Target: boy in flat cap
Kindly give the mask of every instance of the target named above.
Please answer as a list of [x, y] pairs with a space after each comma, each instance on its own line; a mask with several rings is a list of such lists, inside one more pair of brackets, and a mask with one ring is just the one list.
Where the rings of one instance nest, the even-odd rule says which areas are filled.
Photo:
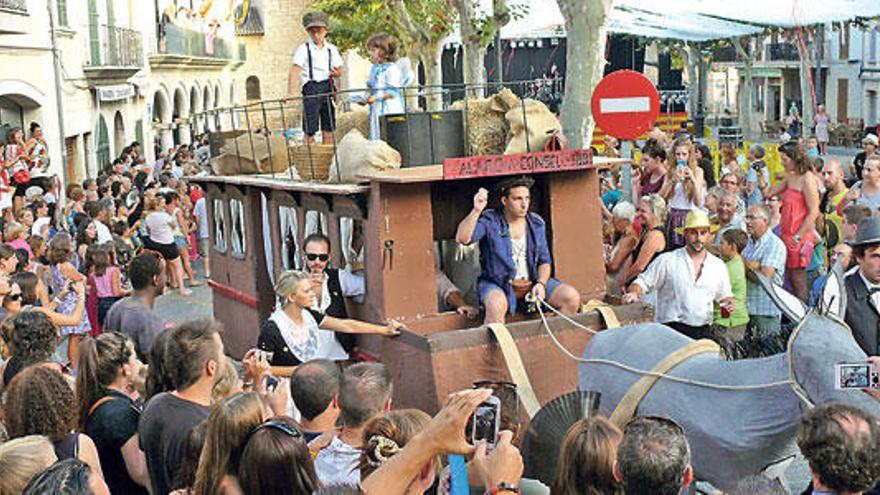
[[293, 65], [290, 72], [288, 88], [288, 98], [296, 98], [296, 87], [301, 87], [303, 99], [303, 121], [304, 133], [308, 142], [314, 142], [314, 136], [320, 127], [322, 134], [322, 143], [329, 144], [333, 142], [333, 131], [335, 127], [335, 110], [331, 93], [334, 89], [333, 79], [341, 77], [341, 69], [343, 61], [337, 47], [325, 40], [328, 30], [328, 16], [322, 12], [307, 12], [303, 17], [303, 26], [310, 36], [310, 40], [298, 47], [293, 58]]

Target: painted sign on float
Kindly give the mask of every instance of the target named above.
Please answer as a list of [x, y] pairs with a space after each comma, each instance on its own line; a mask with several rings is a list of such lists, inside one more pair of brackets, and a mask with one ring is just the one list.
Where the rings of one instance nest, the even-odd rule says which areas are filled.
[[568, 150], [505, 155], [480, 156], [460, 158], [446, 158], [443, 163], [443, 180], [539, 173], [585, 169], [592, 168], [592, 153], [588, 150]]

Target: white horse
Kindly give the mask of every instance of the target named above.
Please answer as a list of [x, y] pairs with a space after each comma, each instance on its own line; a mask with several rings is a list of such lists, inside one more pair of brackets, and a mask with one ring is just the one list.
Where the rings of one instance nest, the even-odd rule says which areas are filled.
[[[800, 322], [789, 339], [786, 352], [764, 358], [729, 361], [717, 353], [702, 353], [689, 358], [674, 367], [652, 387], [639, 403], [636, 414], [670, 417], [684, 427], [692, 449], [692, 462], [697, 478], [727, 490], [742, 477], [760, 472], [767, 466], [799, 453], [795, 441], [796, 432], [802, 415], [813, 405], [835, 402], [851, 404], [880, 417], [880, 403], [859, 390], [835, 390], [835, 364], [847, 362], [865, 362], [867, 356], [856, 343], [849, 328], [836, 314], [845, 314], [845, 298], [838, 293], [833, 310], [828, 306], [807, 311], [790, 295], [763, 277], [762, 284], [785, 313]], [[668, 355], [691, 343], [691, 339], [661, 324], [647, 323], [603, 331], [594, 336], [587, 345], [579, 371], [579, 388], [601, 392], [600, 413], [610, 415], [633, 384], [645, 375], [641, 370], [650, 370]], [[827, 291], [839, 290], [843, 285], [837, 270]]]

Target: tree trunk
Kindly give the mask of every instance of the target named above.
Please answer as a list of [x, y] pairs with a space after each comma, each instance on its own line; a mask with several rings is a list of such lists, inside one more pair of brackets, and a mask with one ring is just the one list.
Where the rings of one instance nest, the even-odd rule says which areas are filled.
[[485, 64], [486, 48], [479, 42], [468, 42], [464, 48], [464, 64], [463, 68], [464, 82], [469, 87], [468, 96], [477, 98], [481, 98], [485, 96], [486, 73], [485, 68]]
[[801, 52], [800, 63], [800, 83], [802, 106], [801, 112], [803, 129], [801, 133], [804, 138], [808, 137], [812, 133], [814, 114], [811, 79], [810, 69], [811, 55], [811, 48], [812, 44], [806, 46], [805, 50]]
[[688, 110], [690, 119], [695, 119], [698, 114], [698, 109], [700, 82], [698, 74], [698, 66], [699, 56], [698, 48], [695, 44], [686, 42], [685, 47], [681, 50], [686, 59], [685, 67], [688, 80]]
[[753, 66], [757, 52], [762, 43], [762, 38], [755, 39], [756, 49], [750, 49], [750, 38], [736, 38], [733, 43], [739, 55], [743, 62], [743, 80], [739, 86], [738, 95], [738, 104], [739, 124], [743, 133], [744, 139], [751, 140], [753, 135], [751, 116], [753, 105], [752, 100]]
[[438, 48], [425, 47], [427, 48], [420, 50], [421, 54], [419, 58], [423, 66], [425, 73], [425, 93], [428, 111], [436, 111], [442, 109], [442, 77], [441, 66], [438, 62], [439, 58], [437, 54]]
[[567, 68], [562, 111], [563, 129], [573, 149], [583, 149], [590, 146], [595, 123], [591, 111], [591, 98], [594, 89], [604, 74], [608, 17], [611, 9], [612, 0], [556, 0], [564, 17], [567, 36]]

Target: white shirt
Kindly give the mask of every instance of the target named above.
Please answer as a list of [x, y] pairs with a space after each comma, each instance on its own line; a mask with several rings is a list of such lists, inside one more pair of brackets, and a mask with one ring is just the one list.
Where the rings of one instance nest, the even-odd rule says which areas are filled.
[[44, 227], [48, 227], [50, 223], [51, 219], [50, 217], [38, 217], [34, 222], [31, 229], [31, 235], [42, 236], [42, 231]]
[[[354, 274], [348, 266], [344, 269], [338, 270], [341, 291], [344, 297], [351, 297], [357, 302], [362, 302], [365, 291], [365, 280], [362, 273]], [[311, 309], [324, 314], [331, 303], [331, 296], [328, 287], [328, 282], [329, 276], [325, 271], [323, 280], [320, 301], [316, 300]]]
[[357, 467], [359, 462], [361, 451], [352, 447], [335, 436], [326, 448], [322, 449], [315, 459], [314, 464], [316, 473], [323, 486], [342, 485], [352, 485], [356, 486], [360, 484], [360, 471]]
[[526, 258], [527, 252], [527, 246], [526, 237], [525, 235], [519, 238], [515, 238], [511, 237], [512, 253], [516, 270], [514, 279], [529, 280], [528, 266]]
[[864, 276], [863, 272], [859, 268], [858, 272], [869, 293], [871, 301], [876, 309], [880, 312], [880, 292], [870, 292], [875, 286]]
[[[144, 222], [151, 240], [160, 244], [170, 244], [174, 242], [172, 226], [174, 219], [166, 211], [156, 211], [149, 214], [146, 218]], [[100, 226], [98, 229], [98, 242], [102, 243], [100, 235]], [[96, 222], [96, 225], [101, 226], [100, 222]]]
[[95, 220], [97, 239], [97, 244], [102, 244], [113, 241], [112, 235], [108, 227], [101, 222], [97, 220]]
[[[297, 49], [293, 58], [293, 64], [302, 68], [301, 75], [301, 81], [304, 84], [310, 81], [321, 82], [329, 79], [331, 68], [339, 68], [343, 66], [343, 61], [337, 47], [325, 40], [323, 48], [319, 48], [311, 41], [301, 44]], [[311, 52], [312, 64], [312, 76], [310, 76], [308, 58], [309, 51]]]
[[713, 303], [732, 296], [728, 272], [723, 261], [708, 252], [699, 279], [695, 279], [695, 267], [684, 246], [671, 252], [662, 254], [654, 260], [642, 274], [633, 282], [642, 288], [644, 293], [657, 289], [657, 305], [655, 313], [655, 320], [662, 323], [678, 322], [693, 326], [701, 326], [711, 324], [714, 316]]

